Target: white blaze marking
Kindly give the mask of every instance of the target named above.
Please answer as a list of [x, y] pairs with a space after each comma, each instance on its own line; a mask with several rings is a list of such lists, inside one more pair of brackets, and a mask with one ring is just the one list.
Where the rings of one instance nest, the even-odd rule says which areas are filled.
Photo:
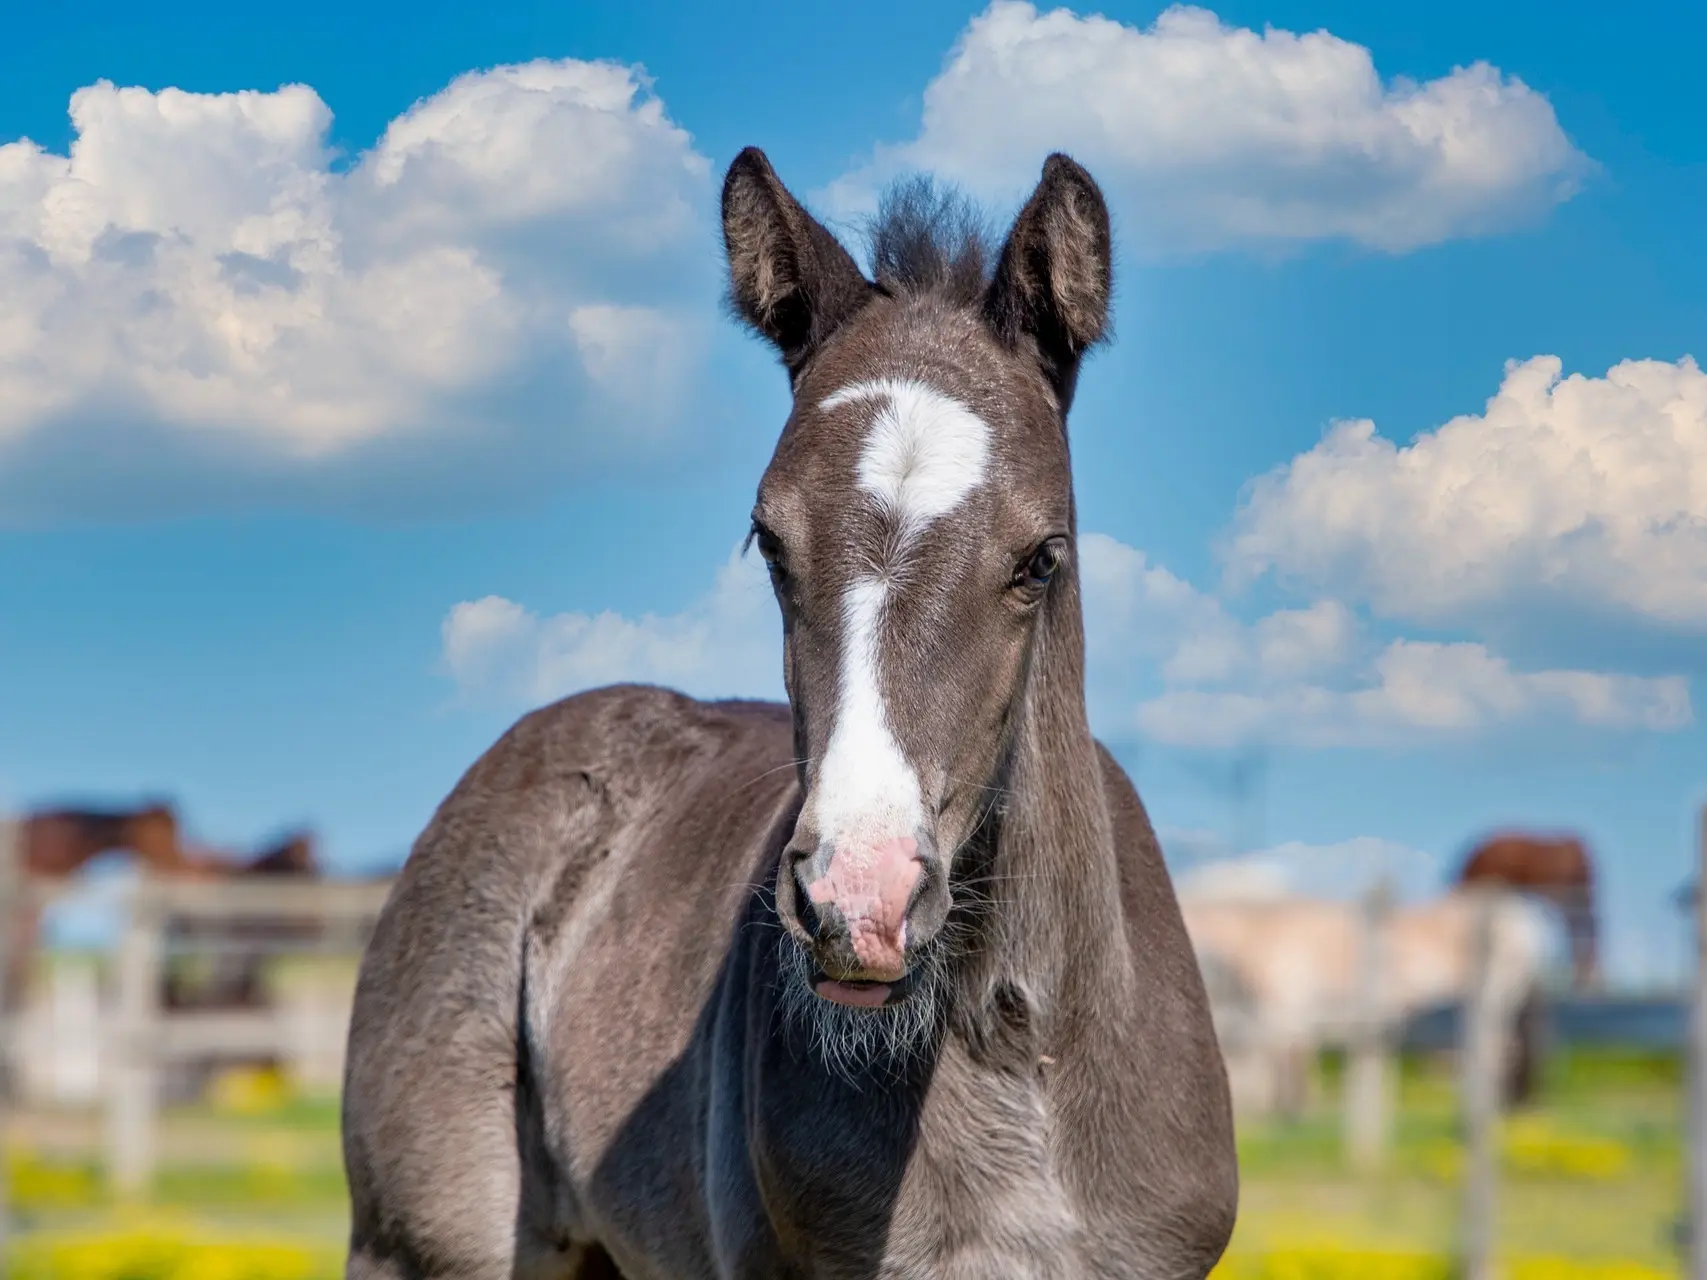
[[818, 822], [821, 835], [829, 843], [869, 847], [893, 836], [913, 834], [923, 814], [918, 780], [892, 735], [878, 682], [879, 660], [878, 639], [887, 588], [880, 580], [860, 579], [851, 584], [843, 600], [844, 637], [837, 718], [819, 775]]
[[898, 523], [903, 546], [935, 519], [952, 510], [983, 481], [987, 465], [990, 431], [988, 425], [964, 404], [921, 382], [901, 379], [881, 379], [849, 385], [826, 398], [819, 407], [826, 410], [857, 401], [874, 400], [879, 402], [858, 463], [858, 482]]
[[[920, 782], [893, 735], [879, 681], [881, 626], [890, 585], [881, 577], [861, 577], [850, 583], [843, 600], [844, 633], [837, 718], [818, 777], [817, 822], [821, 839], [832, 848], [866, 849], [895, 836], [913, 836], [923, 818]], [[857, 467], [858, 483], [898, 525], [897, 557], [934, 520], [951, 511], [983, 482], [988, 462], [990, 428], [964, 404], [918, 381], [884, 378], [843, 387], [820, 403], [824, 411], [865, 400], [878, 402]]]

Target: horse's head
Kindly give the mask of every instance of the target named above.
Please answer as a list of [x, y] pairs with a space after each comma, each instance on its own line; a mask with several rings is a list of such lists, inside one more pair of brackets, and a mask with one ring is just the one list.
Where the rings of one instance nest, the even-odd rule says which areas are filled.
[[1006, 756], [1044, 652], [1082, 697], [1082, 640], [1075, 559], [1075, 522], [1065, 422], [1082, 354], [1104, 334], [1112, 278], [1107, 206], [1091, 176], [1066, 156], [1052, 156], [992, 265], [965, 207], [916, 185], [891, 198], [872, 231], [875, 283], [783, 186], [762, 153], [749, 148], [729, 168], [722, 199], [734, 309], [779, 350], [793, 386], [794, 406], [757, 493], [752, 535], [769, 566], [784, 624], [784, 668], [805, 800], [775, 884], [778, 915], [798, 944], [806, 981], [825, 1000], [862, 1009], [901, 1002], [949, 912], [952, 863], [1001, 795]]

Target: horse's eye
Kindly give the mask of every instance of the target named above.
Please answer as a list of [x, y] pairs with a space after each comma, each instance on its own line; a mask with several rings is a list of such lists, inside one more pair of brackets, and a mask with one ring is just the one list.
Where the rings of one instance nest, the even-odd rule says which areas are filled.
[[773, 572], [780, 572], [782, 565], [783, 548], [780, 540], [769, 529], [755, 521], [751, 533], [751, 539], [756, 545], [761, 556]]
[[1060, 539], [1052, 538], [1038, 546], [1027, 560], [1016, 571], [1012, 584], [1015, 588], [1038, 590], [1047, 585], [1060, 567], [1064, 557], [1064, 550]]

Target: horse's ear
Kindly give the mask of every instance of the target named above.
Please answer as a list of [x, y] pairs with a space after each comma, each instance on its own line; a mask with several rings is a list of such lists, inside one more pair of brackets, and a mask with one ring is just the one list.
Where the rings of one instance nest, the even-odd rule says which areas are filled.
[[722, 196], [722, 222], [730, 276], [730, 302], [739, 317], [778, 348], [793, 380], [813, 352], [870, 299], [874, 290], [845, 248], [801, 206], [779, 180], [762, 150], [749, 146], [736, 157], [726, 175]]
[[1057, 393], [1064, 415], [1071, 401], [1081, 358], [1107, 333], [1112, 285], [1112, 245], [1109, 216], [1104, 196], [1088, 172], [1069, 157], [1056, 152], [1046, 159], [1039, 183], [1018, 216], [1003, 248], [984, 305], [986, 319], [999, 338], [1010, 347], [1021, 350], [1030, 342]]

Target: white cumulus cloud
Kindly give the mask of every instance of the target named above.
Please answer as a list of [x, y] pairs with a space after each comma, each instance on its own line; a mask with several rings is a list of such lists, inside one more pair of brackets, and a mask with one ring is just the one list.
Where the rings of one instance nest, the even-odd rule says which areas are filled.
[[1482, 61], [1423, 83], [1381, 76], [1368, 49], [1325, 32], [1256, 31], [1227, 25], [1206, 9], [1175, 5], [1144, 29], [1062, 8], [1044, 12], [1021, 0], [997, 0], [966, 27], [939, 75], [925, 88], [920, 132], [909, 142], [884, 146], [825, 192], [827, 206], [846, 215], [863, 211], [883, 182], [900, 171], [931, 170], [990, 197], [1013, 198], [1028, 188], [1048, 151], [1064, 149], [1089, 166], [1115, 198], [1126, 228], [1152, 247], [1198, 249], [1240, 243], [1283, 243], [1339, 238], [1386, 250], [1401, 250], [1510, 225], [1571, 196], [1592, 164], [1570, 143], [1544, 96]]
[[1321, 598], [1302, 608], [1277, 610], [1246, 624], [1218, 601], [1149, 561], [1142, 552], [1101, 534], [1081, 537], [1092, 714], [1100, 731], [1119, 738], [1135, 731], [1152, 740], [1180, 746], [1220, 748], [1255, 743], [1317, 747], [1414, 744], [1458, 740], [1501, 728], [1566, 723], [1618, 731], [1673, 731], [1693, 722], [1688, 679], [1568, 669], [1522, 670], [1477, 641], [1442, 642], [1395, 638], [1382, 643], [1367, 633], [1351, 609], [1335, 598]]
[[419, 438], [511, 445], [529, 433], [609, 449], [612, 421], [645, 428], [691, 365], [704, 309], [697, 279], [684, 291], [709, 189], [708, 164], [631, 67], [564, 59], [471, 72], [396, 117], [373, 148], [345, 163], [327, 147], [331, 110], [308, 86], [219, 94], [90, 85], [71, 97], [74, 142], [64, 156], [19, 139], [0, 152], [0, 454], [7, 462], [0, 511], [41, 513], [39, 487], [55, 461], [80, 451], [110, 458], [170, 456], [211, 469], [203, 494], [246, 465], [306, 473], [346, 464], [381, 445]]
[[1498, 728], [1560, 722], [1614, 730], [1673, 731], [1693, 723], [1688, 681], [1682, 676], [1647, 677], [1569, 669], [1522, 671], [1477, 642], [1439, 643], [1400, 639], [1387, 644], [1372, 662], [1346, 670], [1334, 683], [1294, 682], [1247, 688], [1170, 688], [1137, 706], [1136, 726], [1151, 739], [1182, 746], [1228, 747], [1252, 742], [1310, 747], [1393, 746], [1466, 738]]
[[542, 617], [503, 597], [491, 596], [455, 605], [441, 624], [443, 664], [466, 696], [507, 704], [541, 704], [584, 689], [628, 681], [667, 685], [697, 696], [782, 697], [780, 623], [766, 572], [759, 558], [736, 550], [719, 570], [710, 591], [678, 613], [632, 618], [613, 611], [571, 612]]
[[1340, 667], [1351, 658], [1358, 626], [1350, 611], [1337, 600], [1322, 599], [1302, 608], [1277, 610], [1249, 627], [1233, 616], [1221, 602], [1149, 560], [1147, 554], [1102, 533], [1086, 532], [1079, 539], [1080, 570], [1084, 588], [1087, 633], [1093, 668], [1104, 668], [1110, 676], [1124, 669], [1121, 656], [1146, 657], [1169, 683], [1225, 682], [1244, 679], [1262, 682], [1302, 678]]
[[1616, 618], [1707, 632], [1707, 377], [1693, 361], [1628, 360], [1599, 377], [1563, 374], [1559, 358], [1542, 356], [1508, 365], [1502, 384], [1480, 415], [1463, 415], [1401, 446], [1380, 436], [1369, 420], [1339, 423], [1317, 446], [1253, 485], [1236, 519], [1228, 563], [1237, 578], [1275, 571], [1285, 580], [1369, 601], [1381, 615], [1439, 623], [1547, 599], [1604, 612]]

